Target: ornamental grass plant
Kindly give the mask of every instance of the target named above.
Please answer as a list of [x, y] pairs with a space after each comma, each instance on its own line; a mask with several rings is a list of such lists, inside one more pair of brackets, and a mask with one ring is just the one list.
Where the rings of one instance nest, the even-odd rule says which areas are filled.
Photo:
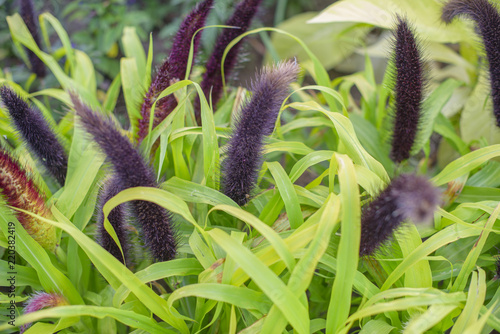
[[[0, 333], [9, 333], [353, 333], [494, 333], [500, 331], [500, 221], [500, 172], [499, 85], [500, 7], [497, 0], [338, 0], [320, 12], [298, 14], [273, 27], [253, 28], [263, 4], [258, 0], [241, 0], [219, 25], [207, 25], [219, 0], [202, 0], [183, 18], [170, 49], [155, 69], [153, 38], [141, 40], [134, 27], [123, 28], [119, 74], [108, 83], [90, 56], [76, 47], [60, 21], [49, 13], [35, 14], [31, 1], [21, 1], [21, 12], [6, 17], [14, 47], [32, 75], [21, 81], [0, 63]], [[267, 48], [264, 60], [250, 79], [239, 83], [233, 76], [243, 64], [241, 55], [251, 38]], [[206, 59], [199, 53], [205, 31], [217, 31], [218, 36]]]

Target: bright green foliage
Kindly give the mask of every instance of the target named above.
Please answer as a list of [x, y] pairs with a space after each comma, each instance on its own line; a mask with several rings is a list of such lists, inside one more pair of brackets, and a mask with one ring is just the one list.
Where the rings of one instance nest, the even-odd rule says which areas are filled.
[[[297, 56], [304, 76], [310, 76], [315, 84], [295, 83], [288, 99], [283, 103], [274, 133], [268, 138], [255, 196], [243, 208], [219, 191], [220, 166], [233, 122], [246, 92], [226, 87], [228, 93], [217, 107], [202, 96], [196, 65], [193, 77], [171, 84], [159, 97], [174, 94], [180, 103], [167, 118], [142, 141], [140, 149], [145, 157], [150, 157], [161, 188], [128, 188], [113, 198], [102, 208], [106, 217], [119, 204], [137, 200], [151, 201], [172, 212], [180, 240], [177, 259], [153, 264], [140, 246], [133, 248], [136, 261], [125, 266], [94, 241], [96, 195], [107, 172], [105, 158], [71, 112], [70, 92], [77, 93], [86, 104], [125, 125], [120, 131], [132, 140], [136, 137], [140, 105], [151, 79], [153, 50], [152, 39], [146, 52], [134, 27], [124, 27], [121, 39], [124, 53], [118, 73], [105, 92], [90, 56], [72, 47], [69, 36], [56, 18], [49, 14], [39, 16], [43, 35], [62, 48], [46, 53], [39, 49], [19, 15], [7, 16], [12, 39], [22, 56], [27, 47], [41, 59], [53, 75], [52, 84], [32, 93], [31, 81], [15, 84], [9, 74], [0, 71], [0, 85], [8, 84], [36, 105], [59, 134], [70, 156], [65, 187], [59, 189], [42, 174], [15, 132], [5, 110], [0, 109], [0, 145], [11, 145], [49, 200], [54, 220], [36, 217], [58, 228], [57, 254], [46, 253], [23, 229], [2, 198], [0, 205], [0, 286], [7, 286], [9, 221], [16, 225], [16, 326], [36, 322], [26, 333], [181, 333], [377, 333], [487, 333], [500, 329], [500, 284], [494, 279], [500, 234], [499, 130], [493, 126], [490, 99], [479, 58], [480, 48], [471, 37], [474, 30], [468, 23], [456, 22], [447, 27], [438, 23], [441, 3], [437, 0], [339, 0], [317, 15], [302, 14], [275, 28], [258, 28], [244, 35], [273, 33], [264, 43], [271, 48], [269, 58]], [[405, 13], [427, 42], [424, 48], [432, 71], [424, 117], [411, 160], [396, 166], [389, 158], [387, 116], [392, 97], [390, 67], [385, 69], [386, 34], [381, 33], [376, 44], [358, 49], [374, 28], [391, 29], [395, 13]], [[400, 172], [424, 173], [443, 191], [443, 201], [430, 226], [404, 224], [390, 244], [371, 257], [358, 258], [362, 208]], [[70, 305], [23, 315], [20, 302], [37, 290], [62, 293]], [[352, 52], [362, 54], [359, 71], [331, 80], [326, 69], [338, 68]], [[4, 305], [13, 299], [1, 292], [0, 332], [10, 333], [18, 330], [5, 321]], [[196, 125], [192, 103], [196, 95], [201, 96], [201, 127]], [[129, 123], [114, 108], [124, 104]], [[332, 58], [320, 52], [345, 52]], [[108, 220], [104, 226], [115, 235]], [[232, 41], [225, 53], [241, 39]], [[436, 145], [436, 133], [443, 139]], [[458, 43], [457, 49], [445, 43]]]

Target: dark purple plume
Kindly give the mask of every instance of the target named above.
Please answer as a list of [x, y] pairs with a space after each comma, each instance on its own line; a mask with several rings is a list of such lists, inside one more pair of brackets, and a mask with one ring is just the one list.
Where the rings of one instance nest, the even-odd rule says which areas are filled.
[[[72, 100], [77, 114], [80, 118], [85, 129], [95, 140], [107, 157], [113, 168], [115, 176], [123, 189], [134, 187], [158, 187], [153, 170], [145, 161], [139, 152], [126, 137], [122, 136], [110, 119], [104, 118], [82, 103], [76, 96], [72, 95]], [[149, 247], [154, 258], [159, 261], [165, 261], [173, 259], [176, 254], [177, 241], [171, 219], [171, 215], [168, 211], [154, 203], [145, 201], [132, 201], [130, 205], [133, 213], [142, 230], [142, 236], [145, 244]]]
[[[20, 14], [33, 38], [39, 48], [41, 48], [40, 37], [39, 38], [38, 27], [35, 17], [35, 12], [32, 0], [20, 0]], [[30, 62], [32, 72], [36, 74], [39, 77], [44, 77], [46, 74], [46, 69], [44, 64], [31, 50], [27, 50], [28, 58]]]
[[123, 251], [123, 256], [117, 244], [106, 230], [104, 226], [104, 219], [103, 208], [106, 203], [107, 202], [121, 191], [124, 190], [118, 178], [110, 177], [104, 183], [99, 198], [99, 202], [98, 206], [99, 210], [97, 220], [97, 239], [100, 245], [121, 262], [125, 264], [130, 264], [130, 259], [129, 255], [130, 249], [130, 239], [127, 230], [127, 215], [125, 203], [114, 208], [108, 215], [108, 220], [113, 227], [117, 236]]
[[288, 87], [296, 78], [300, 67], [293, 61], [279, 63], [276, 67], [264, 69], [252, 84], [252, 89], [253, 94], [250, 100], [243, 108], [237, 121], [228, 145], [227, 154], [222, 166], [222, 192], [240, 205], [244, 205], [248, 200], [255, 186], [262, 160], [262, 150], [265, 138], [272, 133], [281, 105], [288, 94]]
[[490, 81], [492, 95], [494, 114], [496, 121], [496, 125], [500, 128], [500, 16], [496, 7], [487, 0], [452, 0], [443, 7], [442, 20], [447, 23], [451, 22], [455, 16], [466, 15], [476, 22], [479, 33], [482, 37], [489, 65]]
[[394, 127], [392, 139], [391, 159], [398, 163], [409, 158], [417, 133], [422, 112], [422, 105], [424, 85], [423, 63], [418, 43], [415, 38], [412, 29], [406, 20], [398, 16], [397, 19], [398, 23], [394, 35], [394, 42], [395, 42], [393, 58], [396, 72], [394, 116]]
[[[177, 79], [183, 80], [186, 76], [186, 72], [189, 56], [191, 41], [196, 31], [204, 26], [207, 17], [213, 4], [213, 0], [205, 0], [197, 5], [189, 15], [183, 21], [174, 39], [171, 51], [169, 56], [160, 67], [148, 91], [145, 96], [144, 101], [141, 107], [141, 113], [142, 119], [139, 120], [138, 141], [140, 142], [145, 138], [148, 133], [149, 128], [150, 112], [153, 104], [160, 93], [170, 85], [172, 80]], [[165, 97], [156, 104], [153, 125], [153, 129], [170, 114], [178, 104], [175, 98], [172, 94]], [[201, 30], [195, 37], [193, 45], [193, 55], [196, 54], [201, 36]]]
[[391, 182], [386, 189], [381, 192], [373, 201], [363, 208], [361, 220], [361, 231], [360, 256], [371, 255], [385, 243], [389, 241], [394, 232], [405, 220], [409, 219], [414, 222], [418, 223], [432, 220], [435, 209], [439, 203], [440, 197], [439, 190], [431, 184], [426, 177], [409, 174], [402, 174]]
[[[207, 17], [213, 5], [213, 0], [205, 0], [197, 5], [192, 11], [184, 20], [181, 24], [173, 42], [172, 49], [169, 57], [171, 76], [182, 80], [185, 78], [186, 74], [187, 65], [189, 57], [190, 45], [192, 39], [195, 32], [204, 26]], [[196, 54], [200, 40], [202, 31], [200, 31], [196, 36], [193, 42], [194, 47], [193, 54]]]
[[40, 111], [33, 108], [10, 88], [3, 85], [0, 89], [0, 95], [4, 104], [7, 108], [17, 130], [21, 135], [28, 146], [29, 150], [33, 153], [52, 176], [62, 185], [64, 185], [68, 163], [66, 154], [61, 144]]
[[[209, 101], [209, 95], [211, 90], [212, 102], [214, 109], [222, 94], [222, 90], [223, 86], [221, 70], [221, 63], [224, 52], [229, 43], [237, 37], [247, 31], [262, 0], [243, 0], [237, 5], [233, 14], [224, 25], [238, 27], [241, 29], [224, 29], [217, 39], [214, 49], [207, 63], [205, 72], [201, 83], [201, 87], [207, 100]], [[226, 56], [224, 66], [224, 74], [226, 80], [236, 63], [238, 54], [242, 44], [242, 40], [233, 46]], [[198, 124], [201, 124], [200, 101], [198, 97], [194, 100], [194, 108], [196, 117]]]

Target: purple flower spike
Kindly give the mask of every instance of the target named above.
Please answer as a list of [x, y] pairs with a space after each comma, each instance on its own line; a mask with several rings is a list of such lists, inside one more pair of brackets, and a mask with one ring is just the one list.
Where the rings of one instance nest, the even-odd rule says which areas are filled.
[[[80, 118], [85, 129], [94, 139], [108, 158], [114, 170], [117, 182], [122, 189], [134, 187], [158, 187], [153, 170], [145, 161], [139, 152], [126, 137], [122, 136], [111, 121], [98, 114], [82, 103], [76, 96], [72, 95], [72, 101], [77, 114]], [[168, 211], [154, 203], [140, 200], [131, 202], [132, 212], [141, 228], [144, 242], [150, 249], [154, 258], [159, 261], [166, 261], [174, 258], [176, 254], [177, 239], [171, 221], [171, 215]]]
[[[241, 29], [224, 29], [217, 39], [215, 47], [206, 66], [206, 71], [203, 76], [201, 87], [207, 100], [209, 101], [209, 95], [211, 90], [212, 102], [214, 108], [221, 97], [223, 88], [221, 69], [221, 63], [224, 52], [229, 43], [240, 35], [246, 32], [250, 25], [254, 16], [262, 0], [243, 0], [237, 6], [232, 16], [227, 21], [225, 25], [237, 27]], [[239, 50], [243, 42], [240, 42], [233, 46], [225, 58], [224, 69], [224, 74], [226, 80], [236, 63]], [[194, 100], [194, 108], [198, 124], [201, 124], [200, 104], [199, 97]]]
[[[213, 0], [205, 0], [197, 5], [189, 15], [183, 21], [174, 39], [171, 51], [169, 56], [159, 68], [157, 74], [145, 96], [141, 109], [142, 119], [139, 120], [138, 142], [140, 142], [145, 138], [148, 133], [149, 127], [150, 112], [153, 104], [160, 93], [170, 85], [172, 80], [177, 79], [183, 80], [186, 75], [189, 54], [192, 38], [196, 31], [204, 26], [207, 17], [213, 4]], [[155, 107], [155, 112], [153, 124], [153, 129], [170, 114], [177, 105], [174, 95], [168, 95], [158, 102]], [[196, 54], [201, 36], [201, 30], [195, 37], [193, 45], [193, 55]]]
[[253, 96], [243, 108], [237, 121], [232, 135], [229, 141], [227, 155], [222, 166], [222, 192], [240, 205], [244, 205], [248, 200], [255, 186], [262, 160], [262, 150], [266, 136], [272, 133], [281, 105], [288, 94], [288, 88], [291, 83], [296, 80], [300, 67], [293, 61], [288, 61], [271, 68], [265, 68], [252, 85]]
[[104, 215], [102, 210], [105, 204], [113, 197], [123, 190], [119, 180], [112, 177], [105, 181], [99, 196], [99, 210], [97, 221], [97, 237], [100, 245], [116, 258], [123, 263], [129, 264], [129, 257], [130, 247], [127, 229], [127, 216], [125, 203], [114, 208], [108, 215], [108, 220], [113, 227], [117, 236], [123, 251], [123, 256], [118, 246], [110, 235], [106, 230], [104, 226]]
[[[59, 306], [69, 305], [69, 304], [65, 297], [55, 293], [35, 292], [28, 300], [25, 304], [24, 314], [27, 314], [35, 312], [45, 308], [51, 308]], [[22, 326], [21, 325], [20, 332], [22, 334], [32, 325], [29, 323]]]
[[425, 177], [409, 174], [402, 174], [391, 182], [388, 187], [384, 190], [369, 204], [363, 210], [361, 220], [361, 231], [360, 256], [371, 255], [390, 239], [396, 229], [407, 219], [418, 223], [432, 220], [435, 209], [439, 202], [440, 197], [439, 190], [432, 185]]
[[[33, 4], [32, 0], [20, 0], [20, 14], [37, 45], [41, 48], [40, 38], [38, 32], [38, 26], [35, 19], [35, 13]], [[44, 63], [30, 50], [27, 50], [28, 58], [30, 62], [32, 72], [34, 73], [39, 77], [43, 77], [46, 75], [46, 71]]]
[[494, 113], [496, 120], [496, 125], [500, 128], [500, 16], [496, 7], [487, 0], [451, 0], [443, 7], [442, 20], [447, 23], [451, 22], [455, 16], [466, 15], [476, 22], [479, 33], [482, 37], [489, 65], [490, 79], [490, 83], [491, 87]]
[[[183, 21], [175, 37], [169, 59], [170, 63], [171, 77], [183, 80], [186, 75], [186, 70], [189, 57], [190, 45], [193, 36], [196, 31], [204, 26], [207, 17], [213, 5], [213, 0], [205, 0], [197, 5], [189, 15]], [[196, 54], [201, 36], [201, 30], [196, 36], [194, 42], [194, 50], [193, 54]]]
[[401, 17], [397, 17], [398, 22], [394, 35], [395, 44], [394, 51], [394, 60], [396, 72], [395, 99], [394, 132], [393, 130], [391, 157], [392, 160], [399, 163], [409, 158], [412, 147], [414, 144], [420, 121], [422, 112], [422, 105], [424, 85], [423, 63], [419, 46], [407, 21]]
[[52, 176], [58, 181], [60, 185], [64, 185], [67, 171], [68, 160], [64, 149], [40, 111], [33, 108], [10, 88], [3, 85], [0, 89], [0, 96], [7, 108], [17, 130], [21, 135], [31, 151]]

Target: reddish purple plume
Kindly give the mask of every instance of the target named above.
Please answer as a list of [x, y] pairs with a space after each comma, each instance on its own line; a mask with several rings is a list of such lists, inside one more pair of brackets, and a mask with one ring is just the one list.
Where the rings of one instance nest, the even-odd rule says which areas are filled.
[[[45, 308], [51, 308], [59, 306], [70, 305], [66, 298], [58, 294], [54, 293], [36, 292], [26, 301], [24, 311], [24, 315], [35, 312], [41, 310]], [[20, 331], [21, 334], [25, 332], [25, 331], [33, 324], [29, 323], [21, 326]]]
[[[52, 218], [51, 214], [45, 202], [45, 198], [41, 195], [39, 190], [33, 181], [19, 165], [19, 163], [10, 156], [4, 149], [0, 147], [0, 193], [6, 201], [8, 205], [33, 213], [46, 218]], [[54, 226], [39, 220], [25, 213], [14, 211], [19, 222], [33, 239], [39, 243], [45, 249], [51, 251], [55, 250], [57, 241], [56, 230]]]
[[417, 223], [429, 221], [433, 219], [433, 214], [439, 203], [440, 198], [440, 194], [438, 189], [432, 185], [426, 177], [409, 174], [403, 174], [391, 181], [386, 189], [381, 192], [373, 201], [363, 208], [361, 220], [361, 231], [360, 256], [371, 255], [384, 244], [389, 241], [395, 230], [407, 219]]
[[422, 105], [424, 85], [424, 79], [422, 58], [418, 43], [414, 36], [412, 29], [407, 21], [401, 17], [397, 17], [398, 22], [394, 35], [394, 42], [395, 42], [393, 59], [396, 73], [394, 116], [394, 128], [392, 138], [392, 145], [391, 156], [392, 160], [399, 163], [409, 158], [418, 130], [422, 112]]
[[[112, 166], [119, 187], [123, 189], [134, 187], [158, 187], [153, 170], [146, 162], [139, 152], [126, 137], [122, 136], [115, 126], [112, 121], [93, 111], [75, 96], [71, 95], [72, 101], [77, 114], [80, 118], [84, 127], [97, 143], [105, 154]], [[145, 243], [149, 248], [154, 258], [159, 261], [165, 261], [173, 259], [176, 254], [177, 240], [171, 220], [171, 215], [168, 211], [154, 203], [150, 202], [137, 200], [130, 203], [133, 213], [142, 230], [141, 234]]]
[[[20, 14], [33, 38], [40, 49], [41, 47], [40, 39], [38, 31], [38, 25], [35, 17], [36, 17], [34, 8], [32, 0], [20, 0]], [[32, 72], [36, 74], [39, 77], [44, 77], [46, 74], [46, 69], [44, 64], [31, 50], [27, 50], [28, 58], [30, 62]]]
[[[169, 56], [159, 68], [156, 76], [151, 84], [149, 89], [145, 96], [144, 101], [141, 107], [141, 113], [142, 119], [139, 120], [138, 141], [140, 142], [145, 138], [148, 133], [151, 108], [159, 95], [163, 90], [170, 86], [172, 80], [177, 79], [181, 80], [185, 79], [191, 42], [196, 31], [204, 26], [207, 17], [213, 4], [213, 0], [205, 0], [197, 5], [189, 15], [183, 21], [174, 39], [171, 51]], [[153, 125], [153, 129], [171, 113], [177, 105], [176, 97], [171, 94], [161, 99], [155, 106]], [[202, 31], [197, 33], [193, 42], [193, 55], [196, 55]]]
[[[201, 83], [201, 87], [207, 100], [210, 101], [209, 96], [211, 90], [212, 102], [214, 109], [222, 94], [223, 82], [222, 83], [221, 64], [223, 55], [226, 48], [230, 42], [240, 35], [246, 32], [250, 25], [262, 0], [243, 0], [237, 5], [233, 14], [226, 22], [225, 25], [239, 27], [239, 29], [224, 29], [217, 39], [214, 49], [207, 63], [205, 72]], [[232, 71], [236, 63], [238, 54], [242, 44], [242, 40], [233, 46], [226, 56], [224, 64], [224, 76], [226, 80]], [[198, 124], [201, 124], [200, 101], [198, 97], [194, 100], [194, 108], [196, 117]]]
[[281, 105], [287, 96], [290, 83], [296, 80], [300, 67], [294, 61], [282, 62], [274, 67], [266, 67], [252, 84], [253, 96], [243, 108], [237, 121], [228, 145], [227, 154], [222, 166], [222, 192], [240, 205], [244, 205], [250, 197], [255, 186], [262, 160], [262, 150], [266, 136], [272, 133]]
[[1, 99], [8, 110], [16, 128], [23, 138], [29, 149], [52, 176], [57, 180], [60, 185], [64, 185], [67, 169], [67, 157], [65, 152], [56, 135], [47, 122], [39, 110], [33, 108], [10, 88], [7, 86], [1, 86], [0, 91]]
[[493, 110], [496, 121], [496, 125], [500, 128], [500, 16], [496, 7], [487, 0], [451, 0], [443, 7], [442, 18], [444, 22], [449, 23], [457, 16], [463, 15], [468, 16], [476, 22], [479, 34], [482, 38], [489, 65], [491, 92], [493, 103]]

